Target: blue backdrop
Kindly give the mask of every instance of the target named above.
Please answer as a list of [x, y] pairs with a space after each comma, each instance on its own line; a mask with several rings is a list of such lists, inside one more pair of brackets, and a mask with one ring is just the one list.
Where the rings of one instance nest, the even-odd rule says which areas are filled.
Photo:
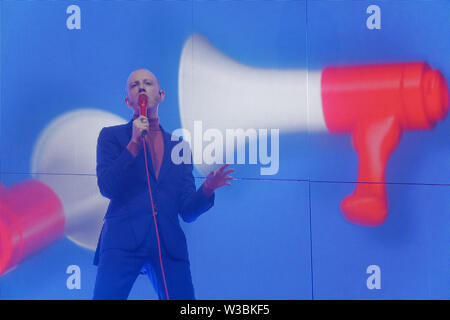
[[[1, 1], [1, 81], [0, 180], [6, 187], [31, 178], [31, 157], [37, 138], [49, 122], [64, 113], [83, 108], [96, 108], [130, 119], [131, 113], [124, 103], [126, 78], [133, 69], [147, 67], [156, 74], [167, 95], [159, 110], [160, 121], [168, 132], [181, 127], [178, 105], [178, 71], [181, 52], [185, 41], [194, 33], [203, 34], [218, 49], [236, 61], [259, 68], [320, 70], [328, 66], [391, 62], [426, 61], [450, 80], [449, 41], [450, 5], [448, 1], [298, 1]], [[329, 133], [280, 133], [280, 161], [278, 174], [271, 176], [261, 176], [256, 165], [234, 165], [236, 178], [232, 186], [216, 190], [216, 205], [193, 224], [182, 224], [187, 236], [194, 285], [198, 299], [448, 299], [450, 290], [449, 261], [449, 122], [448, 117], [431, 130], [404, 132], [398, 146], [389, 160], [386, 174], [389, 209], [388, 218], [382, 226], [371, 228], [355, 225], [345, 220], [339, 208], [340, 201], [354, 190], [357, 173], [357, 158], [349, 134], [333, 135]], [[92, 262], [94, 253], [63, 237], [0, 278], [0, 299], [91, 299], [96, 272]], [[139, 276], [130, 295], [130, 299], [155, 299], [156, 295], [147, 277]], [[369, 30], [366, 26], [367, 6], [377, 4], [381, 10], [381, 30]], [[68, 30], [66, 8], [74, 3], [81, 8], [81, 30]], [[67, 289], [68, 265], [78, 265], [81, 271], [81, 289]], [[370, 264], [381, 269], [381, 288], [370, 290], [366, 284]], [[93, 172], [65, 172], [69, 181], [73, 175], [85, 174], [87, 179], [92, 178]], [[195, 170], [197, 187], [205, 178]], [[273, 113], [282, 112], [282, 106], [274, 106]]]

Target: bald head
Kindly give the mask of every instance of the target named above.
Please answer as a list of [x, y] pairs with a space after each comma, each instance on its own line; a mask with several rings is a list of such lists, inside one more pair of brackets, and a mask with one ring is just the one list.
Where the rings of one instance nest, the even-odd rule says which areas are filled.
[[126, 89], [127, 96], [126, 101], [127, 105], [132, 108], [135, 114], [139, 114], [139, 108], [138, 103], [139, 95], [143, 94], [147, 95], [148, 99], [148, 108], [147, 112], [149, 112], [153, 114], [157, 114], [157, 110], [159, 103], [163, 101], [165, 95], [164, 91], [160, 89], [160, 85], [158, 80], [154, 74], [150, 71], [146, 69], [137, 69], [130, 74], [127, 80]]
[[159, 82], [157, 78], [152, 72], [147, 69], [138, 69], [131, 72], [127, 80], [126, 89], [128, 95], [128, 91], [132, 83], [134, 83], [139, 80], [146, 79], [152, 80], [158, 87], [158, 91], [160, 88]]

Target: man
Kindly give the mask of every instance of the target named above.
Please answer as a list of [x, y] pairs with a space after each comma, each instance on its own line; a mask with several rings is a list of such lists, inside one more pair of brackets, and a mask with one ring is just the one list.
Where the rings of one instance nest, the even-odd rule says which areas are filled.
[[[111, 200], [105, 217], [93, 264], [98, 265], [97, 275], [94, 292], [94, 299], [127, 299], [133, 284], [141, 270], [146, 270], [160, 299], [195, 299], [190, 270], [190, 266], [185, 236], [179, 224], [178, 213], [185, 222], [191, 222], [214, 205], [214, 190], [224, 185], [230, 185], [232, 169], [226, 170], [227, 165], [209, 173], [201, 187], [196, 191], [192, 172], [193, 168], [192, 163], [174, 164], [170, 158], [172, 148], [178, 143], [184, 142], [171, 141], [171, 135], [165, 131], [159, 123], [158, 110], [159, 104], [165, 99], [165, 93], [160, 87], [159, 82], [153, 73], [145, 69], [138, 69], [129, 76], [127, 83], [127, 95], [125, 102], [134, 112], [133, 120], [124, 125], [103, 128], [99, 135], [97, 149], [97, 181], [101, 194]], [[147, 116], [140, 116], [138, 100], [141, 93], [148, 97]], [[149, 191], [148, 180], [149, 178], [155, 214], [154, 218]], [[148, 168], [145, 168], [144, 142], [147, 147]], [[144, 130], [148, 133], [142, 139], [142, 134]]]

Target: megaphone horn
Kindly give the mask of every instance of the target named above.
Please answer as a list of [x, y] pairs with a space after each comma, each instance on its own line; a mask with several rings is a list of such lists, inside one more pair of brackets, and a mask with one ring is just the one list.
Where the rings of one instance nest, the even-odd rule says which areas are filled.
[[[387, 203], [385, 185], [385, 171], [388, 158], [397, 145], [403, 130], [430, 129], [447, 115], [449, 101], [447, 84], [441, 72], [433, 69], [425, 62], [392, 63], [387, 64], [328, 67], [320, 71], [259, 69], [250, 67], [234, 61], [217, 50], [201, 35], [193, 35], [187, 41], [182, 51], [179, 74], [179, 99], [180, 115], [183, 127], [190, 132], [194, 132], [194, 121], [201, 121], [203, 128], [214, 128], [223, 132], [228, 129], [269, 128], [279, 128], [284, 132], [325, 130], [331, 133], [351, 133], [359, 161], [357, 185], [353, 194], [345, 198], [341, 204], [341, 209], [347, 219], [355, 223], [372, 226], [383, 223], [387, 214]], [[194, 156], [200, 151], [194, 147]]]
[[[326, 130], [321, 106], [320, 85], [320, 72], [308, 72], [304, 70], [285, 70], [253, 68], [234, 61], [219, 51], [203, 36], [194, 33], [186, 42], [182, 51], [179, 70], [179, 100], [180, 116], [183, 127], [189, 130], [193, 129], [193, 120], [203, 121], [203, 126], [216, 129], [279, 128], [286, 132], [313, 130]], [[311, 85], [308, 93], [308, 81]]]

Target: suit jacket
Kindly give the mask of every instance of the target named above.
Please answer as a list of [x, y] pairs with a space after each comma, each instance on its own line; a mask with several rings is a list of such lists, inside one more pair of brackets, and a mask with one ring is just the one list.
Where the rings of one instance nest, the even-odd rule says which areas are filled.
[[[131, 138], [132, 130], [132, 120], [126, 124], [103, 128], [99, 134], [97, 148], [97, 181], [101, 194], [111, 200], [104, 219], [104, 224], [99, 239], [93, 263], [98, 266], [99, 257], [102, 251], [109, 248], [115, 248], [133, 251], [142, 243], [148, 233], [155, 233], [154, 221], [150, 201], [144, 157], [144, 150], [141, 144], [137, 157], [133, 156], [126, 147]], [[182, 163], [177, 165], [171, 161], [172, 148], [179, 143], [185, 143], [185, 148], [190, 147], [180, 137], [171, 142], [171, 134], [167, 133], [160, 124], [164, 142], [164, 153], [159, 175], [156, 180], [150, 154], [147, 154], [151, 188], [157, 221], [158, 231], [161, 243], [166, 252], [174, 258], [189, 260], [185, 235], [179, 224], [178, 215], [186, 222], [191, 222], [214, 205], [215, 193], [208, 197], [203, 193], [202, 186], [196, 190], [193, 174], [192, 156], [190, 164]]]

